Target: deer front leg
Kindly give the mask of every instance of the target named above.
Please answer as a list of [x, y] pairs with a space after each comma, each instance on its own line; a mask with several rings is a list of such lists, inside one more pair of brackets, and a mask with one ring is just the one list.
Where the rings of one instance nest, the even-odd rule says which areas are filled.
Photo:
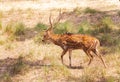
[[72, 50], [69, 50], [69, 65], [71, 68], [71, 56]]
[[63, 56], [66, 54], [67, 50], [68, 49], [64, 50], [63, 51], [61, 55], [62, 64], [64, 64], [63, 60]]

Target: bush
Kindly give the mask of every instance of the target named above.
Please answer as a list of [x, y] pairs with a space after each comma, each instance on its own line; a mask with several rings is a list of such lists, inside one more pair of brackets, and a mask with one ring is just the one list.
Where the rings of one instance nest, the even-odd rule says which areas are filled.
[[12, 35], [10, 34], [18, 36], [20, 35], [24, 35], [25, 33], [25, 25], [22, 23], [16, 23], [18, 24], [13, 23], [9, 22], [11, 23], [8, 23], [6, 27], [4, 28], [4, 32], [8, 34], [8, 35]]
[[78, 33], [85, 34], [84, 28], [80, 27]]
[[25, 25], [22, 23], [17, 23], [14, 28], [14, 35], [20, 36], [18, 35], [24, 35], [25, 33]]
[[11, 77], [9, 73], [4, 73], [0, 78], [0, 82], [13, 82]]
[[101, 21], [102, 24], [105, 24], [109, 26], [110, 28], [114, 27], [114, 24], [111, 18], [109, 17], [104, 17]]
[[42, 43], [43, 35], [43, 33], [41, 32], [34, 37], [34, 42], [40, 44], [38, 43]]
[[99, 12], [101, 12], [94, 9], [92, 9], [88, 7], [84, 10], [85, 15], [87, 13], [94, 14]]
[[120, 39], [115, 37], [110, 34], [104, 34], [100, 36], [99, 37], [99, 38], [101, 42], [102, 45], [107, 46], [119, 46], [120, 42]]
[[107, 45], [105, 46], [110, 45], [113, 43], [113, 39], [112, 38], [109, 34], [104, 34], [106, 35], [102, 35], [100, 39], [102, 44]]
[[120, 16], [120, 10], [117, 12], [118, 16]]
[[66, 22], [57, 24], [55, 27], [54, 32], [58, 34], [67, 33], [68, 32], [73, 33], [75, 30], [74, 31], [75, 27], [73, 30], [73, 24], [71, 22], [67, 21]]
[[92, 30], [91, 29], [92, 27], [90, 23], [86, 21], [84, 21], [80, 23], [77, 28], [78, 28], [78, 33], [85, 34], [91, 34]]
[[112, 33], [115, 25], [114, 24], [110, 17], [103, 17], [105, 18], [101, 19], [101, 21], [97, 24], [93, 26], [94, 28], [92, 34], [97, 34], [102, 33], [106, 34], [107, 33]]
[[46, 25], [42, 23], [39, 23], [35, 26], [35, 30], [38, 31], [42, 31], [47, 29], [47, 25]]
[[8, 35], [13, 33], [14, 31], [13, 30], [14, 24], [12, 23], [8, 23], [6, 27], [4, 28], [4, 32], [8, 34]]
[[76, 7], [73, 11], [74, 13], [78, 15], [82, 13], [80, 8], [78, 7]]

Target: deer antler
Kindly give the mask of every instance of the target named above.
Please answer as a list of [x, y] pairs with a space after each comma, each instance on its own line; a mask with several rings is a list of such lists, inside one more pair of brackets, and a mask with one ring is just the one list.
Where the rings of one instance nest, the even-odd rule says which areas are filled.
[[[49, 17], [50, 28], [48, 30], [52, 29], [53, 28], [54, 29], [56, 24], [57, 25], [58, 24], [62, 16], [61, 16], [61, 9], [59, 10], [59, 14], [57, 18], [53, 20], [53, 22], [51, 21], [51, 12]], [[57, 21], [55, 22], [55, 21]], [[53, 23], [53, 24], [52, 24]]]
[[50, 28], [48, 29], [52, 29], [53, 26], [51, 20], [51, 12], [49, 18]]
[[62, 16], [61, 9], [59, 10], [59, 14], [56, 20], [58, 20], [53, 24], [58, 24], [61, 19]]

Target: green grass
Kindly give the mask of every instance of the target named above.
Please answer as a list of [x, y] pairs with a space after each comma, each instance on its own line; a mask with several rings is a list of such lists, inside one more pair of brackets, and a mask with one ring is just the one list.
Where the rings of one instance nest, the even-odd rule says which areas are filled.
[[94, 14], [99, 12], [99, 13], [101, 12], [94, 9], [90, 9], [92, 8], [87, 7], [84, 11], [85, 14], [90, 13], [90, 14]]
[[68, 32], [73, 33], [75, 32], [74, 25], [72, 22], [66, 21], [62, 23], [59, 23], [59, 24], [55, 26], [54, 32], [57, 34], [61, 34], [66, 33]]
[[10, 35], [12, 34], [16, 36], [23, 35], [25, 32], [25, 25], [22, 23], [21, 22], [17, 23], [9, 22], [4, 29], [4, 33], [8, 33], [6, 34]]
[[78, 33], [83, 34], [90, 34], [90, 30], [92, 27], [92, 26], [89, 22], [85, 21], [81, 22], [77, 27], [78, 31]]
[[47, 29], [47, 25], [46, 25], [42, 23], [38, 23], [35, 27], [35, 30], [39, 32]]

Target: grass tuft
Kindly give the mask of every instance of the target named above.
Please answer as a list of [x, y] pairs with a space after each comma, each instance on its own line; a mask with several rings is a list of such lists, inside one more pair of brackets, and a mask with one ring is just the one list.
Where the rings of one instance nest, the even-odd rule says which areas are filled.
[[81, 8], [77, 7], [72, 11], [76, 14], [79, 15], [82, 13]]
[[35, 30], [39, 32], [40, 31], [46, 30], [47, 29], [47, 25], [46, 25], [42, 23], [38, 23], [35, 27]]
[[75, 31], [73, 27], [75, 27], [72, 25], [74, 24], [68, 21], [63, 22], [65, 23], [60, 23], [57, 25], [56, 26], [54, 30], [55, 33], [60, 34], [67, 33], [68, 32], [73, 33]]
[[20, 35], [24, 35], [25, 33], [25, 25], [22, 23], [17, 23], [14, 28], [14, 35], [19, 36]]
[[13, 82], [10, 75], [8, 73], [4, 73], [0, 78], [0, 82]]
[[94, 14], [99, 12], [101, 12], [94, 9], [92, 9], [88, 7], [84, 10], [84, 12], [85, 14], [90, 13], [90, 14]]
[[120, 16], [120, 10], [117, 12], [118, 16]]

